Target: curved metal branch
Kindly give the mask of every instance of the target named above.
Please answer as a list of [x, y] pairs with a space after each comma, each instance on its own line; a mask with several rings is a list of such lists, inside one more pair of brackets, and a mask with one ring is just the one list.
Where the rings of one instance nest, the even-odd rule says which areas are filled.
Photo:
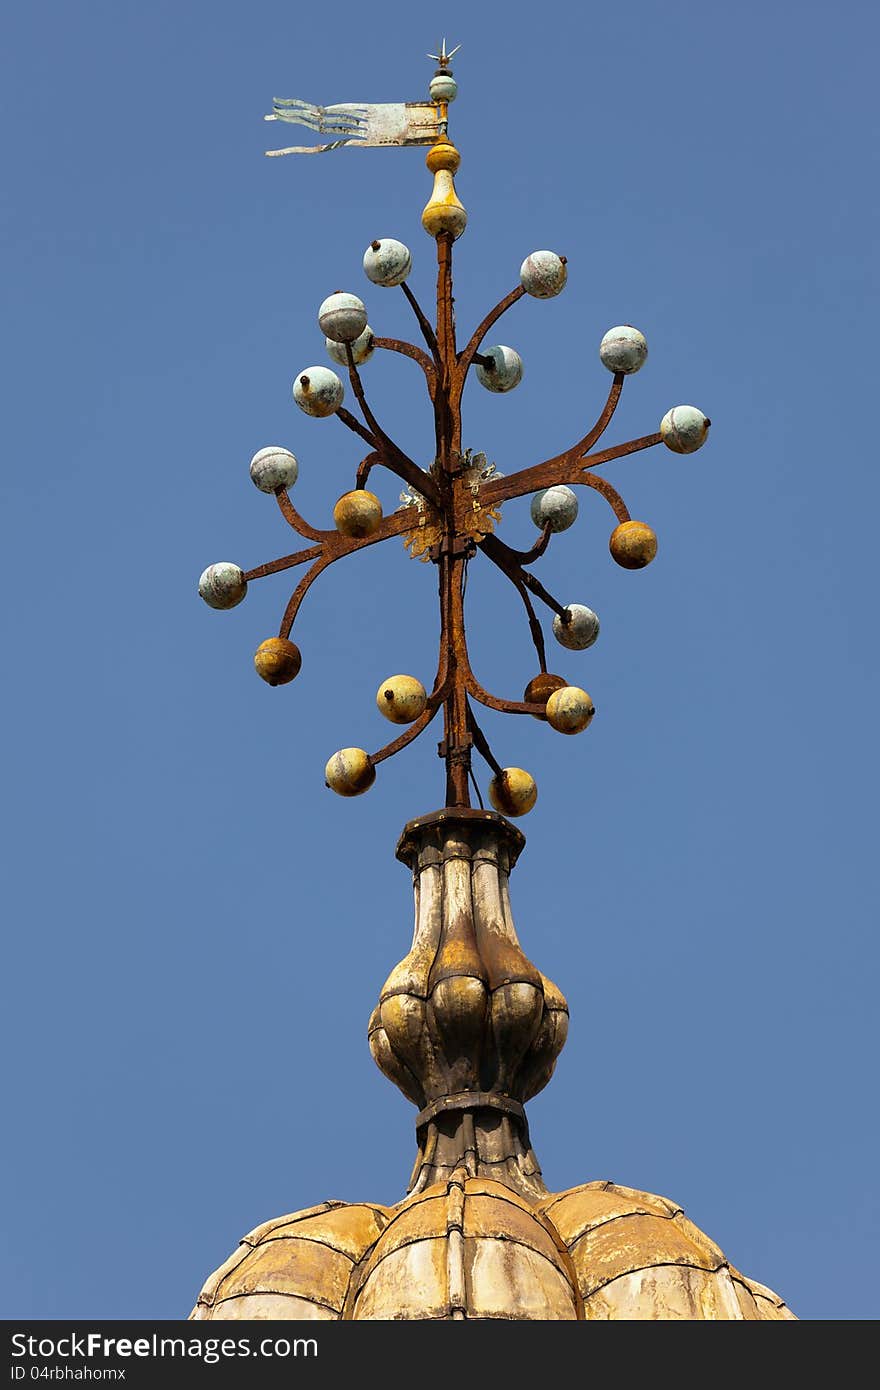
[[274, 574], [321, 557], [324, 551], [324, 545], [317, 545], [256, 567], [244, 573], [244, 578], [247, 582]]
[[329, 535], [334, 533], [320, 530], [311, 526], [298, 512], [294, 507], [290, 499], [288, 491], [283, 488], [275, 492], [276, 501], [285, 519], [291, 527], [304, 537], [316, 540], [323, 540]]
[[474, 356], [487, 332], [504, 312], [527, 293], [520, 284], [495, 305], [477, 327], [464, 349], [457, 356], [457, 385], [459, 394]]
[[451, 592], [448, 613], [444, 599], [441, 609], [441, 634], [451, 630], [451, 637], [455, 650], [455, 662], [454, 677], [481, 703], [500, 712], [530, 714], [543, 717], [545, 711], [541, 704], [507, 701], [493, 696], [480, 685], [473, 673], [468, 652], [463, 617], [463, 595], [455, 585]]
[[442, 367], [441, 359], [438, 342], [433, 328], [406, 282], [404, 281], [400, 286], [405, 296], [413, 309], [423, 335], [438, 368]]
[[359, 489], [365, 488], [368, 479], [373, 466], [382, 462], [380, 454], [374, 451], [365, 457], [359, 465], [356, 474], [356, 488]]
[[350, 343], [346, 343], [345, 347], [351, 385], [372, 434], [377, 445], [381, 463], [435, 504], [439, 505], [439, 493], [433, 480], [391, 440], [378, 424], [366, 400], [361, 380], [354, 359]]
[[403, 511], [399, 510], [390, 516], [385, 518], [376, 532], [366, 538], [348, 538], [335, 531], [323, 532], [323, 543], [278, 559], [245, 572], [244, 577], [247, 581], [268, 576], [323, 557], [330, 563], [343, 557], [411, 529], [412, 522]]
[[396, 352], [413, 360], [421, 366], [428, 383], [429, 394], [432, 400], [436, 391], [437, 375], [434, 363], [428, 355], [420, 347], [402, 340], [374, 336], [373, 343], [374, 347]]
[[346, 409], [340, 406], [335, 413], [336, 417], [351, 430], [359, 435], [372, 449], [377, 450], [380, 442], [371, 434], [361, 422]]
[[494, 756], [488, 742], [473, 713], [469, 700], [467, 706], [468, 725], [473, 739], [474, 746], [484, 759], [496, 776], [502, 776], [503, 769]]
[[542, 704], [509, 701], [493, 696], [481, 686], [468, 665], [465, 675], [465, 682], [467, 690], [480, 703], [487, 707], [503, 713], [535, 715], [544, 718], [546, 713], [545, 708]]
[[285, 610], [279, 630], [279, 637], [284, 638], [289, 638], [296, 615], [309, 588], [321, 572], [338, 557], [332, 555], [322, 554], [307, 572], [297, 586]]
[[557, 614], [562, 617], [566, 611], [565, 606], [559, 603], [531, 573], [523, 569], [516, 559], [516, 553], [496, 536], [488, 535], [479, 543], [479, 548], [510, 578], [516, 577], [519, 581]]
[[620, 523], [631, 520], [630, 514], [620, 494], [604, 479], [589, 473], [585, 473], [580, 482], [598, 491], [608, 502]]
[[[650, 447], [662, 442], [662, 435], [659, 431], [651, 435], [644, 436], [585, 458], [581, 462], [581, 469], [585, 470]], [[581, 481], [580, 478], [575, 477], [573, 481]]]
[[625, 375], [617, 372], [614, 377], [605, 406], [594, 426], [578, 443], [557, 457], [555, 461], [572, 461], [585, 455], [605, 432], [616, 410], [622, 392]]
[[506, 547], [508, 554], [521, 565], [528, 565], [533, 563], [546, 552], [553, 532], [551, 523], [547, 522], [542, 529], [540, 537], [534, 546], [529, 551], [517, 551], [510, 547]]
[[540, 671], [547, 672], [546, 652], [542, 629], [524, 584], [516, 577], [508, 575], [520, 595], [526, 610], [532, 639], [538, 657]]
[[662, 441], [662, 435], [658, 432], [614, 447], [576, 461], [572, 464], [560, 463], [554, 460], [525, 469], [516, 474], [486, 483], [480, 499], [486, 505], [497, 504], [511, 498], [517, 497], [559, 484], [578, 484], [584, 482], [587, 470], [613, 460], [654, 446]]

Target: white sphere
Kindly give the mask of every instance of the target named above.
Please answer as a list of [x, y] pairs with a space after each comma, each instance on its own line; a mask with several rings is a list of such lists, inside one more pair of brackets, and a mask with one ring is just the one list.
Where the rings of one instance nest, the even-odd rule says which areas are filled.
[[328, 368], [319, 365], [307, 368], [305, 372], [298, 375], [293, 385], [293, 397], [298, 406], [307, 414], [314, 417], [326, 417], [333, 414], [340, 406], [344, 397], [344, 390], [342, 382], [336, 374]]
[[[368, 324], [359, 337], [349, 344], [354, 362], [356, 366], [363, 365], [374, 353], [374, 333]], [[329, 337], [324, 340], [329, 357], [340, 365], [348, 368], [348, 358], [346, 352], [346, 344], [335, 341]]]
[[230, 609], [238, 605], [245, 597], [247, 590], [247, 584], [242, 571], [239, 567], [229, 562], [218, 562], [207, 567], [200, 577], [198, 591], [203, 600], [211, 607], [219, 610]]
[[432, 78], [429, 89], [431, 100], [435, 102], [444, 102], [449, 103], [455, 100], [457, 93], [457, 84], [451, 74], [447, 72], [439, 72]]
[[542, 299], [554, 297], [560, 293], [565, 286], [567, 279], [566, 262], [556, 253], [546, 250], [532, 252], [523, 262], [520, 271], [520, 280], [523, 287], [529, 295]]
[[553, 620], [553, 632], [560, 644], [570, 650], [584, 650], [593, 645], [599, 634], [599, 619], [593, 610], [581, 604], [569, 604], [566, 611], [569, 615], [569, 622], [565, 624], [557, 613]]
[[481, 350], [481, 355], [490, 358], [494, 367], [488, 368], [476, 363], [476, 376], [482, 386], [495, 393], [505, 393], [515, 388], [522, 379], [523, 371], [522, 358], [508, 346], [498, 345]]
[[319, 325], [325, 336], [341, 343], [352, 342], [360, 336], [367, 324], [367, 313], [364, 304], [357, 296], [346, 292], [336, 292], [325, 299], [319, 308], [318, 317]]
[[569, 528], [577, 518], [579, 505], [577, 497], [572, 489], [564, 485], [557, 485], [541, 491], [534, 495], [530, 508], [532, 520], [541, 530], [549, 523], [553, 532], [562, 532]]
[[630, 325], [620, 325], [611, 329], [604, 335], [599, 348], [600, 359], [607, 369], [613, 373], [632, 374], [640, 370], [648, 355], [647, 341], [642, 333]]
[[268, 494], [274, 493], [278, 488], [289, 488], [295, 485], [298, 477], [298, 461], [292, 453], [279, 446], [269, 446], [260, 450], [253, 456], [249, 467], [250, 477], [257, 488]]
[[387, 238], [375, 241], [367, 248], [363, 258], [363, 267], [368, 279], [373, 283], [385, 287], [397, 287], [407, 279], [412, 267], [412, 260], [410, 251], [404, 244], [394, 239]]
[[700, 448], [706, 440], [711, 421], [698, 409], [688, 405], [674, 407], [661, 419], [660, 430], [664, 444], [675, 452], [684, 454], [694, 452]]

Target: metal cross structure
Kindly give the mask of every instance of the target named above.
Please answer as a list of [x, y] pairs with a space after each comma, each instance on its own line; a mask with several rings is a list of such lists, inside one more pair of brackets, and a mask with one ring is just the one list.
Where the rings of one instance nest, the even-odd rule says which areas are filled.
[[[462, 445], [462, 397], [471, 375], [490, 391], [505, 392], [519, 384], [523, 366], [516, 352], [503, 345], [483, 347], [486, 336], [502, 315], [526, 294], [549, 299], [565, 288], [566, 258], [548, 250], [532, 253], [522, 264], [519, 282], [488, 313], [459, 348], [453, 306], [453, 245], [466, 228], [467, 214], [453, 187], [461, 156], [447, 137], [448, 105], [457, 94], [444, 41], [430, 90], [431, 104], [314, 106], [295, 100], [275, 103], [275, 116], [346, 137], [331, 144], [270, 153], [318, 152], [343, 145], [431, 143], [426, 162], [435, 184], [421, 221], [437, 248], [436, 316], [432, 324], [407, 283], [412, 258], [404, 244], [388, 239], [370, 243], [363, 262], [372, 283], [401, 289], [412, 308], [425, 346], [372, 333], [362, 301], [352, 294], [334, 293], [321, 305], [318, 317], [331, 358], [345, 369], [361, 418], [343, 407], [344, 385], [334, 371], [317, 366], [300, 373], [293, 386], [294, 401], [310, 416], [335, 417], [368, 447], [354, 477], [354, 488], [335, 503], [333, 530], [315, 528], [298, 513], [289, 496], [299, 468], [295, 456], [278, 446], [260, 450], [251, 462], [251, 477], [262, 491], [273, 493], [284, 519], [309, 544], [293, 553], [246, 571], [227, 563], [209, 566], [200, 579], [199, 593], [214, 608], [231, 608], [243, 599], [249, 582], [301, 566], [309, 566], [287, 603], [277, 636], [261, 644], [255, 658], [256, 671], [272, 685], [288, 683], [300, 670], [300, 654], [290, 637], [299, 608], [313, 583], [331, 563], [393, 537], [403, 538], [412, 555], [437, 565], [440, 630], [437, 672], [430, 692], [412, 677], [393, 676], [378, 689], [377, 704], [389, 720], [409, 727], [380, 750], [342, 749], [326, 765], [327, 784], [344, 796], [358, 795], [373, 785], [376, 767], [415, 740], [442, 710], [447, 807], [469, 808], [472, 750], [479, 752], [493, 772], [488, 794], [496, 810], [511, 817], [527, 813], [538, 794], [533, 778], [521, 769], [500, 767], [475, 717], [474, 703], [503, 713], [533, 715], [568, 735], [586, 728], [595, 712], [589, 694], [548, 671], [544, 637], [532, 600], [537, 599], [553, 613], [553, 633], [564, 648], [582, 650], [597, 640], [599, 621], [587, 606], [561, 604], [531, 571], [555, 535], [574, 523], [578, 504], [572, 486], [592, 488], [606, 500], [617, 521], [609, 542], [613, 558], [626, 569], [641, 569], [653, 559], [658, 545], [652, 528], [632, 518], [618, 491], [594, 471], [606, 463], [661, 443], [678, 453], [691, 453], [706, 441], [710, 421], [693, 406], [678, 406], [666, 413], [657, 431], [609, 448], [596, 449], [615, 413], [626, 376], [638, 371], [648, 355], [644, 335], [627, 324], [611, 329], [600, 342], [599, 356], [613, 376], [610, 392], [594, 424], [570, 448], [507, 477]], [[523, 603], [540, 670], [518, 701], [487, 692], [473, 671], [465, 627], [464, 592], [468, 564], [478, 552], [506, 575]], [[427, 471], [407, 455], [379, 423], [366, 399], [359, 368], [377, 350], [404, 354], [422, 370], [434, 418], [435, 456]], [[532, 515], [540, 532], [530, 550], [515, 550], [495, 534], [502, 502], [533, 494]], [[385, 518], [378, 498], [366, 488], [372, 470], [381, 466], [406, 483], [401, 508]], [[417, 112], [392, 140], [380, 138], [387, 112]]]

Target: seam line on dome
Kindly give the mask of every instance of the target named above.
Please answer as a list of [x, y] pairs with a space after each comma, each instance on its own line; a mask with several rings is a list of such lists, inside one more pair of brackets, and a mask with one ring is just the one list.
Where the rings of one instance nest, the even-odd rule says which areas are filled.
[[647, 1264], [640, 1265], [632, 1269], [622, 1271], [603, 1280], [588, 1291], [582, 1291], [585, 1304], [598, 1292], [620, 1279], [645, 1270], [664, 1268], [683, 1268], [692, 1269], [701, 1273], [714, 1275], [728, 1268], [725, 1260], [711, 1269], [688, 1261], [655, 1260]]

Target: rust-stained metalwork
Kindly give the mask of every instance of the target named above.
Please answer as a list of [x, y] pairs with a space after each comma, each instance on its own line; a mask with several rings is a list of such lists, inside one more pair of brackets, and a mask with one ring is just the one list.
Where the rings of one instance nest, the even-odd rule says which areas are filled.
[[[440, 613], [440, 652], [437, 678], [424, 710], [403, 734], [371, 756], [376, 765], [415, 740], [442, 709], [444, 731], [439, 747], [446, 764], [446, 805], [468, 808], [472, 749], [477, 748], [497, 775], [501, 770], [474, 718], [471, 700], [497, 711], [545, 718], [544, 703], [504, 698], [486, 690], [473, 672], [465, 627], [463, 598], [468, 566], [478, 551], [504, 574], [522, 600], [541, 675], [548, 671], [544, 636], [533, 598], [556, 614], [557, 636], [571, 621], [571, 613], [531, 572], [550, 544], [553, 528], [548, 521], [532, 548], [516, 551], [497, 535], [502, 503], [560, 485], [582, 485], [602, 495], [619, 524], [611, 555], [626, 567], [636, 568], [653, 558], [650, 527], [634, 522], [618, 490], [594, 472], [599, 466], [663, 442], [680, 453], [699, 446], [709, 422], [692, 407], [677, 407], [664, 418], [663, 430], [596, 451], [617, 410], [626, 376], [640, 368], [648, 349], [640, 332], [624, 325], [604, 336], [599, 355], [613, 377], [608, 396], [595, 422], [574, 444], [513, 474], [500, 474], [462, 444], [462, 399], [472, 369], [490, 375], [499, 349], [483, 347], [489, 331], [526, 293], [543, 299], [558, 294], [566, 282], [566, 257], [536, 251], [523, 263], [519, 283], [500, 298], [458, 348], [453, 297], [453, 247], [468, 218], [453, 186], [461, 155], [448, 138], [448, 106], [456, 91], [444, 42], [440, 49], [430, 103], [388, 106], [346, 104], [322, 108], [298, 100], [276, 101], [270, 119], [293, 122], [340, 137], [329, 145], [308, 147], [308, 152], [348, 145], [428, 143], [427, 166], [434, 176], [434, 189], [421, 220], [437, 245], [436, 307], [432, 323], [407, 282], [412, 259], [407, 247], [395, 241], [371, 241], [363, 263], [369, 279], [401, 290], [414, 314], [424, 346], [398, 338], [371, 336], [371, 348], [406, 356], [421, 368], [434, 421], [435, 457], [424, 469], [404, 452], [377, 420], [367, 398], [351, 342], [341, 342], [333, 357], [345, 366], [359, 415], [339, 405], [333, 413], [370, 448], [356, 470], [354, 489], [337, 503], [337, 530], [322, 530], [308, 523], [293, 506], [286, 485], [275, 488], [279, 508], [290, 526], [312, 545], [243, 573], [243, 583], [308, 564], [287, 605], [278, 632], [286, 640], [311, 585], [329, 565], [370, 545], [401, 535], [410, 555], [437, 566]], [[378, 522], [378, 500], [357, 502], [375, 468], [390, 470], [406, 485], [398, 511]], [[321, 308], [357, 318], [349, 327], [360, 329], [367, 313], [358, 297], [336, 292]], [[272, 487], [266, 464], [255, 481], [266, 491]], [[282, 463], [295, 478], [296, 461], [282, 452]]]
[[[444, 714], [444, 735], [441, 746], [447, 769], [447, 805], [469, 807], [469, 778], [475, 726], [471, 698], [495, 711], [544, 717], [544, 705], [495, 696], [480, 684], [471, 667], [464, 619], [463, 590], [468, 563], [478, 549], [505, 574], [522, 599], [541, 672], [548, 668], [543, 633], [529, 595], [533, 595], [565, 621], [566, 610], [529, 569], [547, 551], [553, 533], [547, 524], [529, 551], [514, 550], [493, 533], [500, 520], [500, 503], [558, 484], [583, 484], [602, 494], [621, 523], [631, 516], [617, 490], [590, 471], [598, 465], [662, 442], [658, 432], [597, 453], [591, 452], [612, 420], [626, 378], [616, 373], [606, 402], [593, 427], [572, 446], [545, 461], [503, 478], [481, 468], [462, 447], [461, 403], [467, 377], [488, 331], [527, 291], [520, 285], [504, 296], [483, 319], [461, 351], [457, 351], [453, 298], [452, 259], [453, 233], [441, 232], [436, 238], [438, 263], [435, 326], [430, 323], [405, 281], [400, 287], [413, 309], [429, 352], [403, 339], [374, 337], [375, 348], [408, 356], [422, 368], [434, 417], [437, 456], [429, 469], [423, 469], [403, 452], [377, 421], [369, 405], [349, 344], [345, 344], [349, 378], [362, 420], [341, 407], [335, 414], [371, 448], [357, 469], [354, 488], [364, 489], [373, 468], [385, 467], [408, 485], [407, 505], [383, 520], [374, 534], [359, 539], [312, 526], [295, 509], [285, 488], [276, 491], [279, 508], [293, 529], [316, 544], [245, 572], [247, 582], [303, 564], [311, 565], [289, 599], [278, 633], [288, 639], [299, 608], [313, 582], [329, 565], [370, 545], [401, 534], [411, 555], [437, 565], [441, 624], [441, 672], [424, 712], [405, 733], [370, 757], [377, 764], [404, 748], [423, 732], [442, 706]], [[489, 749], [488, 765], [498, 767]]]

